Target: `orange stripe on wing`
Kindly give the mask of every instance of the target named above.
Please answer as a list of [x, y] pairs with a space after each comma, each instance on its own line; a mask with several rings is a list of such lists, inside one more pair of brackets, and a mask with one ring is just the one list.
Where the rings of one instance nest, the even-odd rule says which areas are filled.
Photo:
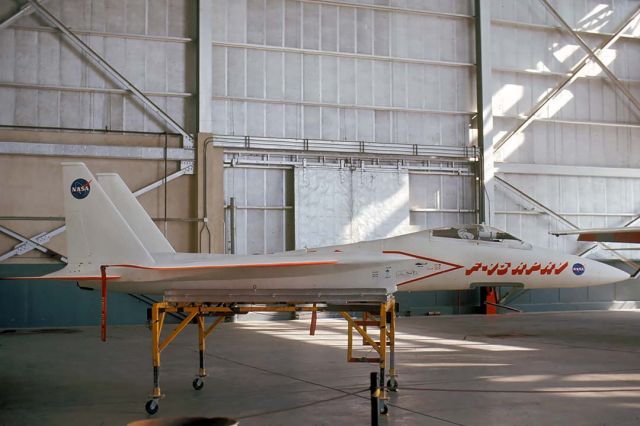
[[115, 267], [130, 268], [148, 270], [171, 271], [189, 270], [208, 269], [222, 269], [245, 268], [257, 268], [280, 267], [314, 266], [321, 265], [330, 265], [337, 264], [338, 260], [330, 260], [328, 261], [315, 261], [293, 262], [267, 263], [243, 264], [210, 265], [180, 266], [167, 267], [159, 266], [148, 266], [128, 264], [121, 264], [107, 265], [110, 267]]
[[[102, 280], [102, 277], [98, 275], [96, 276], [53, 276], [49, 277], [47, 276], [25, 277], [4, 277], [0, 279], [5, 280], [31, 280], [54, 281], [60, 281], [64, 280], [73, 281]], [[107, 276], [107, 280], [116, 280], [121, 277], [118, 275], [113, 275]]]

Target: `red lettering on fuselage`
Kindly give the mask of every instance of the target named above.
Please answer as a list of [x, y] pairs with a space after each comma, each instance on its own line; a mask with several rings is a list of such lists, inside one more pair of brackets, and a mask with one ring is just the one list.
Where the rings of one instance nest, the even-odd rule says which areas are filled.
[[537, 273], [541, 275], [559, 275], [568, 267], [568, 263], [566, 261], [559, 265], [550, 261], [544, 267], [538, 261], [531, 264], [521, 262], [513, 268], [510, 262], [486, 264], [478, 262], [465, 270], [465, 275], [469, 276], [479, 272], [484, 273], [489, 276], [494, 275], [504, 276], [510, 273], [512, 275], [531, 275]]

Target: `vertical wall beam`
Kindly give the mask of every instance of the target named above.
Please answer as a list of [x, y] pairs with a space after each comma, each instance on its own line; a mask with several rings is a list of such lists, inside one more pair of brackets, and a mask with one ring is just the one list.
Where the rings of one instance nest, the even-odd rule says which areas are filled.
[[213, 66], [212, 53], [213, 44], [212, 36], [213, 14], [213, 0], [199, 0], [198, 3], [198, 132], [203, 133], [212, 133], [212, 101], [213, 97], [212, 86], [212, 64]]
[[491, 204], [494, 199], [494, 165], [492, 96], [491, 32], [490, 0], [475, 0], [475, 21], [476, 55], [477, 116], [478, 144], [481, 161], [479, 175], [481, 186], [479, 197], [479, 221], [489, 224], [494, 222]]
[[204, 219], [204, 223], [199, 223], [197, 239], [198, 244], [197, 251], [207, 253], [224, 253], [224, 190], [223, 179], [224, 175], [223, 149], [213, 147], [213, 134], [198, 134], [196, 139], [197, 149], [196, 177], [197, 181], [197, 202], [198, 216]]

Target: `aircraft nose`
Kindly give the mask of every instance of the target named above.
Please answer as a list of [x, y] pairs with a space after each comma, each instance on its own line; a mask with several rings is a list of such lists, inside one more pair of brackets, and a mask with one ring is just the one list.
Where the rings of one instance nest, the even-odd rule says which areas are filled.
[[[630, 278], [631, 275], [619, 269], [597, 261], [586, 259], [582, 259], [582, 264], [584, 262], [583, 271], [589, 281], [591, 281], [591, 285], [614, 283], [623, 281]], [[573, 265], [574, 273], [580, 272], [579, 264]]]

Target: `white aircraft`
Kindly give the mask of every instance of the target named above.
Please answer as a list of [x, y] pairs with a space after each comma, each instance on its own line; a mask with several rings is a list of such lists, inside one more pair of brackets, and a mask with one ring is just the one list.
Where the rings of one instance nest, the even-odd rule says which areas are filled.
[[592, 286], [622, 281], [631, 277], [627, 273], [596, 261], [533, 246], [505, 232], [483, 225], [466, 225], [427, 230], [385, 239], [265, 255], [177, 254], [117, 174], [98, 174], [96, 179], [82, 162], [62, 163], [68, 264], [61, 270], [36, 279], [77, 281], [81, 287], [100, 288], [102, 281], [101, 266], [109, 267], [106, 273], [109, 290], [129, 293], [160, 294], [170, 290], [235, 289], [385, 289], [389, 294], [397, 291], [460, 290], [484, 286], [514, 286], [524, 288], [548, 288]]

